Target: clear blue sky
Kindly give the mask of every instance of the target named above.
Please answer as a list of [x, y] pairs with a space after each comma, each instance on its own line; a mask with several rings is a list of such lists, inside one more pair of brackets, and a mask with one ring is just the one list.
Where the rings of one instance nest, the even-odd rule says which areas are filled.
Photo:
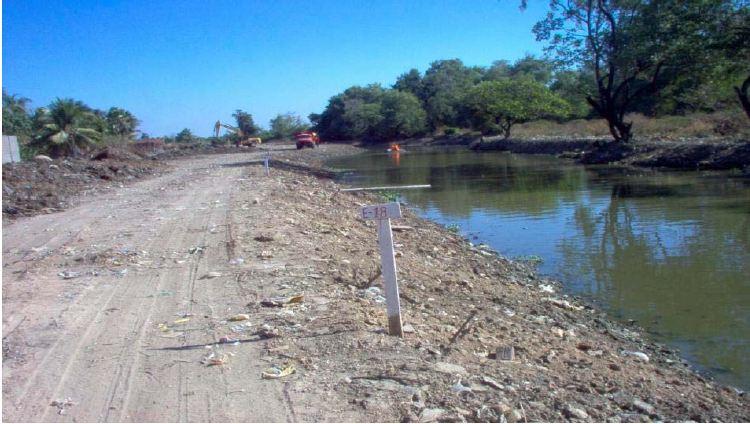
[[399, 74], [414, 67], [423, 72], [433, 60], [459, 58], [469, 65], [488, 65], [496, 59], [515, 60], [527, 53], [540, 54], [542, 46], [535, 41], [530, 27], [545, 14], [545, 1], [531, 2], [526, 12], [518, 11], [519, 0], [433, 1], [210, 1], [191, 0], [169, 1], [99, 1], [3, 0], [2, 57], [3, 85], [10, 93], [32, 98], [32, 107], [44, 106], [57, 97], [73, 97], [97, 108], [122, 107], [131, 111], [142, 121], [141, 129], [152, 135], [171, 135], [186, 127], [200, 135], [209, 135], [215, 120], [231, 121], [231, 114], [237, 107], [251, 112], [261, 125], [280, 112], [295, 112], [305, 117], [311, 112], [321, 112], [330, 97], [351, 85], [378, 82], [390, 86]]

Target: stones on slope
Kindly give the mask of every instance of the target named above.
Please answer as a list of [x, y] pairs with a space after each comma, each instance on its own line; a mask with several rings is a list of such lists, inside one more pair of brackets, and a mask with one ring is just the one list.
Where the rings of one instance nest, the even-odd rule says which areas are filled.
[[570, 419], [571, 418], [581, 420], [586, 420], [590, 418], [588, 414], [583, 408], [569, 404], [568, 404], [564, 407], [563, 412], [566, 417]]
[[446, 362], [438, 362], [433, 365], [434, 370], [442, 373], [454, 375], [459, 375], [466, 374], [466, 370], [463, 366]]
[[645, 402], [638, 398], [634, 398], [631, 403], [632, 409], [645, 414], [651, 416], [656, 414], [656, 410], [654, 406], [646, 402]]

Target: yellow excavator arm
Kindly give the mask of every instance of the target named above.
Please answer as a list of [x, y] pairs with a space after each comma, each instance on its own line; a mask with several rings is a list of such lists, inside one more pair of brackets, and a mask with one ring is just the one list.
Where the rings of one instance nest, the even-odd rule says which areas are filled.
[[238, 145], [246, 145], [246, 143], [252, 143], [261, 144], [262, 141], [261, 138], [255, 137], [251, 138], [247, 138], [244, 133], [240, 128], [234, 127], [230, 125], [221, 123], [218, 119], [214, 126], [214, 136], [218, 138], [220, 134], [222, 127], [226, 129], [231, 132], [235, 133], [239, 136], [240, 140]]
[[222, 123], [219, 121], [217, 121], [214, 127], [214, 134], [218, 139], [222, 127], [232, 132], [236, 133], [242, 138], [244, 138], [244, 135], [241, 129], [232, 126], [227, 124]]

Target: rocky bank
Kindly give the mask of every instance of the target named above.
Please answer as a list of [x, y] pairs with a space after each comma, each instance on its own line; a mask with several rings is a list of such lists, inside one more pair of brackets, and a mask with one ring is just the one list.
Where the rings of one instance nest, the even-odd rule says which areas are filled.
[[[484, 246], [476, 246], [436, 224], [418, 217], [408, 210], [404, 219], [393, 223], [406, 228], [394, 233], [406, 335], [403, 339], [385, 334], [386, 318], [374, 222], [361, 220], [357, 211], [364, 205], [382, 201], [374, 195], [342, 192], [336, 182], [281, 170], [269, 181], [260, 204], [286, 213], [266, 217], [270, 233], [260, 240], [258, 230], [248, 229], [238, 236], [238, 249], [262, 249], [270, 255], [283, 251], [308, 257], [314, 268], [294, 278], [281, 273], [268, 283], [277, 296], [305, 295], [305, 302], [270, 309], [259, 302], [250, 302], [246, 310], [260, 324], [268, 326], [274, 336], [264, 342], [268, 355], [296, 363], [302, 372], [294, 378], [307, 383], [306, 388], [349, 404], [342, 409], [359, 408], [372, 421], [604, 421], [613, 422], [684, 421], [748, 421], [750, 412], [744, 392], [717, 384], [693, 372], [674, 350], [648, 341], [639, 327], [616, 324], [603, 313], [562, 292], [559, 283], [538, 276], [531, 267], [505, 259]], [[299, 163], [315, 163], [325, 151], [306, 152], [296, 158]]]

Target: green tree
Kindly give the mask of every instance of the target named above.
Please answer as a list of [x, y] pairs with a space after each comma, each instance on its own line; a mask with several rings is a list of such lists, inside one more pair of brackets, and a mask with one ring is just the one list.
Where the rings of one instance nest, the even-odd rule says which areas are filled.
[[554, 64], [550, 61], [545, 59], [537, 58], [532, 55], [527, 55], [516, 61], [508, 70], [508, 75], [515, 78], [524, 77], [530, 78], [542, 84], [546, 85], [550, 83], [553, 74]]
[[565, 118], [569, 113], [569, 105], [543, 85], [529, 78], [509, 79], [497, 81], [484, 81], [473, 88], [467, 93], [466, 105], [475, 127], [485, 134], [503, 134], [507, 139], [510, 135], [511, 128], [515, 124], [543, 118]]
[[253, 118], [251, 114], [241, 110], [238, 108], [232, 116], [235, 118], [238, 128], [242, 131], [245, 136], [252, 136], [256, 134], [260, 130], [259, 127], [255, 125]]
[[389, 90], [384, 92], [381, 101], [381, 107], [382, 119], [379, 123], [376, 133], [379, 140], [387, 140], [408, 138], [426, 131], [426, 114], [418, 98], [413, 94], [409, 92], [397, 90]]
[[422, 76], [417, 69], [410, 69], [409, 71], [400, 75], [393, 86], [394, 89], [410, 93], [418, 97], [422, 94], [423, 88]]
[[727, 69], [727, 74], [735, 76], [733, 87], [740, 104], [749, 119], [750, 116], [750, 0], [740, 0], [729, 3], [729, 10], [720, 21], [715, 31], [716, 39], [711, 47], [716, 54], [712, 55], [712, 59], [720, 62]]
[[312, 127], [317, 127], [321, 121], [322, 115], [318, 113], [311, 113], [308, 115], [308, 119], [311, 124]]
[[9, 95], [4, 88], [2, 94], [2, 133], [8, 135], [17, 135], [23, 139], [31, 136], [32, 126], [32, 121], [28, 111], [28, 105], [31, 101], [27, 98], [16, 95]]
[[191, 143], [197, 140], [196, 139], [196, 138], [188, 128], [185, 128], [179, 132], [175, 137], [174, 141], [177, 143]]
[[423, 132], [425, 128], [426, 114], [418, 98], [412, 93], [394, 89], [388, 90], [375, 83], [365, 87], [355, 86], [349, 88], [342, 93], [332, 97], [321, 115], [315, 128], [320, 132], [322, 138], [329, 140], [358, 140], [379, 141], [389, 139], [397, 139], [411, 136]]
[[574, 70], [562, 70], [555, 73], [552, 81], [549, 87], [552, 92], [566, 101], [570, 106], [571, 112], [569, 117], [575, 119], [588, 117], [591, 112], [591, 108], [586, 99], [587, 93], [591, 92], [595, 87], [593, 83], [593, 78], [584, 71]]
[[322, 114], [316, 127], [322, 138], [328, 140], [339, 140], [372, 139], [375, 135], [375, 130], [383, 117], [381, 113], [381, 100], [384, 90], [379, 84], [372, 84], [365, 87], [356, 86], [348, 88], [344, 92], [332, 97]]
[[308, 127], [300, 116], [290, 113], [283, 114], [279, 114], [270, 121], [270, 134], [272, 138], [282, 139], [291, 137], [294, 133], [305, 130]]
[[652, 96], [672, 78], [689, 67], [705, 50], [706, 43], [710, 41], [711, 25], [724, 11], [727, 0], [663, 0], [659, 1], [579, 0], [550, 0], [548, 16], [534, 26], [534, 31], [538, 40], [548, 42], [547, 49], [566, 65], [592, 68], [596, 90], [587, 96], [587, 100], [599, 116], [607, 120], [610, 132], [617, 142], [630, 141], [632, 122], [625, 122], [625, 114], [633, 109], [635, 104], [645, 98]]
[[491, 81], [494, 80], [500, 80], [506, 78], [510, 76], [510, 71], [511, 67], [510, 63], [506, 60], [498, 60], [493, 62], [491, 66], [484, 72], [483, 80]]
[[58, 99], [45, 108], [37, 109], [34, 117], [35, 135], [31, 143], [32, 146], [47, 152], [55, 157], [70, 155], [79, 155], [81, 150], [95, 146], [101, 139], [102, 133], [91, 126], [96, 118], [89, 107], [80, 101], [69, 99]]
[[135, 116], [129, 111], [115, 107], [111, 107], [107, 112], [105, 118], [107, 125], [107, 132], [114, 135], [120, 136], [124, 136], [129, 138], [133, 137], [139, 124], [139, 122]]
[[433, 129], [443, 125], [456, 126], [461, 126], [465, 123], [461, 111], [461, 102], [466, 92], [483, 78], [484, 74], [483, 69], [465, 66], [461, 60], [457, 59], [435, 61], [425, 73], [423, 80], [423, 88], [422, 97], [428, 117], [429, 124]]

